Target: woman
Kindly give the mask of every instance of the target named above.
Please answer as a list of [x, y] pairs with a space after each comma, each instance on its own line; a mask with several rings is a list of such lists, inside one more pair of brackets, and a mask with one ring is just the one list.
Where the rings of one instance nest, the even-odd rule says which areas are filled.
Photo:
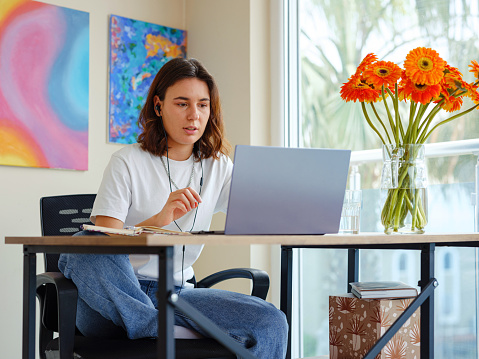
[[[97, 226], [114, 227], [151, 225], [179, 231], [205, 230], [209, 228], [213, 213], [226, 210], [233, 162], [227, 157], [229, 145], [224, 137], [224, 128], [218, 91], [214, 79], [197, 60], [177, 58], [167, 62], [156, 75], [139, 118], [142, 131], [136, 144], [124, 147], [113, 155], [105, 171], [90, 218]], [[158, 273], [157, 256], [97, 255], [62, 254], [59, 261], [60, 270], [77, 285], [79, 293], [77, 316], [77, 327], [85, 336], [110, 337], [120, 335], [126, 331], [129, 338], [157, 337], [157, 323], [156, 296]], [[284, 314], [272, 305], [258, 298], [222, 290], [194, 288], [188, 281], [194, 276], [192, 265], [200, 255], [203, 246], [175, 246], [174, 263], [174, 280], [177, 293], [222, 328], [259, 358], [285, 358], [288, 328]], [[194, 330], [202, 335], [207, 336], [195, 323], [180, 313], [175, 313], [175, 324]]]

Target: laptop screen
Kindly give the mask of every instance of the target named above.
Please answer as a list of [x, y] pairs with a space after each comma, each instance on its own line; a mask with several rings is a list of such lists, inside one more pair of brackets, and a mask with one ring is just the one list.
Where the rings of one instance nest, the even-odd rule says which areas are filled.
[[347, 179], [351, 150], [270, 147], [237, 145], [235, 151], [234, 163], [225, 229], [225, 234], [322, 234], [338, 232], [341, 213]]

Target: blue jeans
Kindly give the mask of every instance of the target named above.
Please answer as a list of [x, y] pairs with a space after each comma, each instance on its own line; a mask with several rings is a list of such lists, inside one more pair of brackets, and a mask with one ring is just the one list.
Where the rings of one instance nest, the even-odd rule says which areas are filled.
[[[127, 255], [60, 254], [59, 268], [66, 277], [72, 279], [78, 288], [77, 327], [85, 336], [104, 337], [152, 338], [157, 336], [158, 331], [157, 290], [157, 283], [153, 281], [139, 281], [136, 277]], [[286, 353], [288, 325], [284, 314], [273, 305], [259, 298], [233, 292], [209, 288], [182, 288], [180, 296], [215, 323], [234, 339], [247, 348], [258, 358], [284, 358]], [[207, 337], [208, 335], [190, 319], [180, 312], [175, 312], [175, 324], [194, 330]], [[79, 235], [85, 234], [79, 231]]]

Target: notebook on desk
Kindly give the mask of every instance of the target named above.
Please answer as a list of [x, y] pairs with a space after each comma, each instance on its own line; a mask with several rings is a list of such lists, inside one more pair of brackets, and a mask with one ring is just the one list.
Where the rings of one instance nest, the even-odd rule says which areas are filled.
[[351, 151], [347, 150], [292, 148], [237, 145], [235, 151], [234, 164], [224, 233], [238, 235], [291, 234], [316, 234], [337, 233], [338, 231], [348, 172]]

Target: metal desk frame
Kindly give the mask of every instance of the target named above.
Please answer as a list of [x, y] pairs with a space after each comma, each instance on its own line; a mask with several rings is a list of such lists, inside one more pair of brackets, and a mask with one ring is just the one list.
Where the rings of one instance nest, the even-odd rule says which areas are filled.
[[256, 359], [251, 353], [226, 334], [210, 320], [185, 301], [175, 294], [173, 282], [173, 246], [140, 246], [136, 247], [124, 246], [97, 246], [35, 245], [24, 245], [23, 323], [22, 334], [22, 359], [35, 359], [36, 311], [36, 253], [83, 253], [106, 254], [157, 254], [159, 258], [159, 273], [165, 273], [158, 279], [158, 320], [157, 357], [163, 359], [175, 359], [174, 316], [175, 309], [181, 311], [193, 320], [212, 337], [229, 349], [233, 353], [238, 354], [241, 358], [250, 359]]
[[[340, 245], [336, 246], [328, 245], [323, 246], [319, 245], [282, 245], [281, 250], [281, 279], [280, 308], [286, 314], [290, 328], [292, 321], [292, 284], [293, 248], [348, 248], [348, 260], [347, 291], [352, 292], [349, 283], [359, 280], [359, 249], [384, 249], [419, 250], [421, 254], [421, 264], [419, 285], [421, 292], [406, 310], [387, 331], [370, 350], [364, 359], [374, 359], [412, 314], [420, 307], [421, 321], [421, 339], [420, 354], [421, 358], [434, 359], [434, 289], [439, 285], [434, 276], [435, 250], [436, 246], [477, 247], [479, 242], [440, 242], [436, 243], [376, 244], [354, 245]], [[291, 331], [288, 340], [288, 350], [286, 358], [291, 358]]]

